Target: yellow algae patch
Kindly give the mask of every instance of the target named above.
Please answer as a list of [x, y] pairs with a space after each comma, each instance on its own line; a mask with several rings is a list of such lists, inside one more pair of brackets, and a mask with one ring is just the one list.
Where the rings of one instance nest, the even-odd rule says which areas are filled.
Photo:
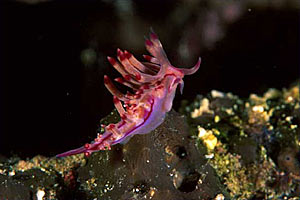
[[209, 150], [213, 150], [217, 144], [218, 141], [216, 137], [211, 130], [206, 130], [200, 126], [198, 126], [198, 138], [200, 138], [203, 142], [207, 148]]
[[298, 86], [296, 86], [292, 87], [292, 88], [288, 90], [284, 89], [284, 96], [283, 94], [285, 102], [290, 103], [294, 102], [298, 100], [299, 100], [300, 96], [299, 91], [300, 93], [299, 88]]
[[225, 94], [224, 96], [224, 93], [221, 92], [216, 90], [212, 90], [211, 93], [212, 97], [215, 98], [224, 98]]
[[249, 115], [248, 123], [251, 124], [263, 124], [269, 121], [269, 119], [272, 114], [273, 110], [271, 110], [268, 112], [266, 108], [266, 105], [261, 105], [263, 104], [251, 106], [247, 101], [245, 104], [245, 106], [248, 111], [248, 117]]
[[51, 168], [55, 169], [57, 171], [62, 174], [66, 171], [67, 171], [74, 167], [74, 165], [80, 164], [78, 165], [84, 166], [86, 162], [85, 158], [84, 160], [84, 155], [80, 154], [78, 155], [66, 157], [62, 159], [53, 158], [49, 158], [39, 155], [36, 156], [30, 160], [24, 161], [26, 160], [21, 160], [18, 162], [13, 166], [13, 170], [20, 171], [24, 172], [25, 171], [35, 168], [37, 168], [47, 173], [49, 173], [50, 170], [51, 172]]
[[208, 99], [207, 98], [203, 98], [205, 99], [202, 99], [200, 103], [200, 107], [199, 108], [194, 110], [191, 114], [192, 119], [193, 118], [196, 118], [200, 116], [204, 113], [214, 114], [213, 113], [213, 112], [214, 111], [210, 110], [209, 105], [210, 104]]

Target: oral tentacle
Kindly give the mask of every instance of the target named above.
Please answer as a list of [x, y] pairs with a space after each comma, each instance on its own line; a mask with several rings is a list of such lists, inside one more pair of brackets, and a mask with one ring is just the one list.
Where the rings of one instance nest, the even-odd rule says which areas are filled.
[[180, 89], [181, 96], [183, 93], [184, 85], [184, 81], [183, 80], [179, 83]]
[[201, 59], [200, 56], [195, 66], [191, 68], [187, 69], [188, 68], [176, 68], [178, 69], [184, 73], [184, 75], [189, 75], [194, 74], [197, 70], [198, 72], [198, 69], [200, 68], [201, 60]]

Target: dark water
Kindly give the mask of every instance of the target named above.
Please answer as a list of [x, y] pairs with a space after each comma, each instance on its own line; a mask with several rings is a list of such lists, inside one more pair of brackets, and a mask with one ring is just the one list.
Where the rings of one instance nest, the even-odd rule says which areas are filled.
[[261, 94], [270, 87], [278, 88], [287, 87], [299, 78], [300, 71], [299, 58], [299, 3], [295, 1], [281, 1], [277, 4], [259, 4], [249, 1], [219, 4], [214, 1], [152, 1], [43, 1], [25, 0], [23, 1], [1, 1], [1, 100], [1, 117], [0, 154], [8, 156], [17, 154], [23, 157], [39, 154], [50, 156], [82, 145], [96, 136], [96, 130], [100, 119], [108, 114], [113, 108], [112, 97], [103, 85], [103, 75], [107, 74], [114, 78], [119, 76], [106, 61], [106, 55], [116, 56], [116, 48], [127, 49], [141, 59], [141, 55], [146, 53], [143, 43], [150, 27], [154, 28], [161, 40], [172, 64], [178, 67], [191, 67], [196, 63], [197, 57], [201, 55], [203, 63], [198, 73], [185, 79], [184, 96], [177, 96], [174, 103], [175, 110], [183, 99], [192, 99], [198, 94], [205, 94], [214, 89], [232, 93], [247, 98], [251, 92]]

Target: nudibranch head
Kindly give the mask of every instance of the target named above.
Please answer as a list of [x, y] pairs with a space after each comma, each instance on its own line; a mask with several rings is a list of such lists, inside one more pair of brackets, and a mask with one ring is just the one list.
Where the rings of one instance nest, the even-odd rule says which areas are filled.
[[120, 122], [114, 124], [110, 124], [104, 127], [106, 132], [99, 134], [94, 141], [79, 148], [57, 155], [57, 157], [61, 157], [81, 153], [88, 155], [96, 151], [110, 149], [110, 146], [119, 143], [123, 143], [129, 140], [133, 135], [140, 134], [146, 134], [153, 130], [163, 122], [166, 112], [171, 110], [173, 101], [176, 91], [178, 85], [180, 85], [180, 91], [183, 92], [183, 77], [194, 73], [200, 68], [201, 59], [199, 59], [195, 66], [189, 69], [181, 68], [177, 68], [171, 65], [159, 40], [157, 35], [151, 30], [149, 39], [145, 39], [145, 44], [146, 48], [151, 55], [144, 55], [146, 62], [139, 62], [130, 52], [117, 49], [117, 60], [111, 57], [107, 57], [109, 63], [123, 76], [113, 79], [117, 82], [131, 88], [133, 92], [121, 93], [114, 85], [107, 75], [104, 76], [104, 84], [113, 96], [113, 102], [121, 118]]

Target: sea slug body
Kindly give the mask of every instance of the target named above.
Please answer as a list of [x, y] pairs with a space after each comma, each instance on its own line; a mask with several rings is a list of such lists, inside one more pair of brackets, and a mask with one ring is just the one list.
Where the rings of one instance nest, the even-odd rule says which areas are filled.
[[122, 76], [113, 80], [133, 89], [134, 93], [127, 92], [127, 95], [119, 92], [107, 75], [104, 76], [104, 84], [113, 96], [113, 102], [121, 118], [120, 122], [106, 126], [104, 134], [98, 134], [97, 138], [92, 142], [86, 144], [82, 147], [57, 155], [57, 157], [62, 157], [76, 154], [83, 153], [87, 156], [96, 151], [110, 149], [112, 144], [123, 143], [127, 141], [133, 136], [137, 134], [147, 134], [159, 126], [164, 120], [166, 112], [171, 110], [177, 86], [179, 85], [182, 94], [183, 88], [183, 79], [184, 75], [190, 75], [194, 73], [199, 69], [201, 61], [200, 58], [194, 67], [189, 69], [177, 68], [171, 65], [156, 34], [151, 30], [149, 39], [144, 40], [147, 51], [153, 56], [143, 55], [147, 62], [140, 62], [130, 53], [126, 51], [117, 50], [117, 60], [111, 57], [106, 57], [110, 63]]

